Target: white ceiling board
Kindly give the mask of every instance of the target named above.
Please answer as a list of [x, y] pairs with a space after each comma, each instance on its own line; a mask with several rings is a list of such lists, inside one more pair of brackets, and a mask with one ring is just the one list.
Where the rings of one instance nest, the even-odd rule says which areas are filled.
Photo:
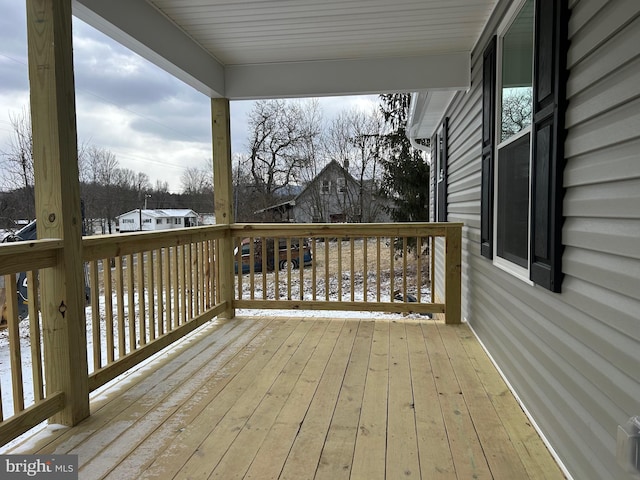
[[426, 59], [441, 55], [446, 58], [470, 54], [497, 0], [140, 0], [74, 0], [75, 11], [79, 17], [208, 95], [232, 98], [256, 98], [260, 95], [272, 96], [328, 95], [412, 90], [438, 85], [454, 88], [467, 81], [468, 73], [452, 81], [461, 63], [451, 62], [451, 72], [446, 71], [447, 63], [435, 67], [443, 79], [435, 80], [428, 63], [412, 62], [408, 58]]
[[371, 94], [415, 91], [429, 89], [464, 89], [470, 86], [470, 58], [467, 52], [447, 55], [435, 55], [419, 57], [395, 57], [391, 58], [305, 62], [295, 62], [280, 64], [263, 64], [240, 66], [229, 66], [226, 70], [226, 93], [230, 98], [243, 99], [327, 96], [351, 94]]

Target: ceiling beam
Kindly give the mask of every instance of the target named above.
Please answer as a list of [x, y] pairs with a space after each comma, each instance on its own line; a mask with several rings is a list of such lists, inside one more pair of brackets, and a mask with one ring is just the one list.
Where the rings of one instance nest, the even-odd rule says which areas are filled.
[[212, 98], [225, 96], [224, 66], [173, 23], [144, 0], [73, 0], [73, 14], [80, 19], [198, 90]]
[[470, 54], [466, 52], [459, 53], [410, 57], [399, 57], [279, 63], [227, 66], [225, 81], [227, 97], [231, 99], [247, 99], [326, 96], [361, 94], [371, 94], [420, 91], [429, 89], [464, 90], [470, 87]]

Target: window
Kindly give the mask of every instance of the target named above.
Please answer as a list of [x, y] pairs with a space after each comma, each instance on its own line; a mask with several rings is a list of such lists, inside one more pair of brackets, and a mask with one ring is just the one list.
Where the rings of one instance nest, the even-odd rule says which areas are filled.
[[340, 193], [346, 193], [347, 189], [346, 188], [346, 179], [342, 177], [338, 177], [337, 180], [336, 185], [337, 183], [337, 192]]
[[495, 177], [494, 237], [496, 241], [494, 254], [496, 264], [526, 278], [529, 276], [529, 222], [530, 200], [531, 136], [533, 71], [533, 45], [534, 27], [533, 0], [526, 0], [517, 13], [499, 33], [498, 46], [498, 115], [496, 115], [498, 137], [496, 157], [497, 161]]
[[492, 259], [495, 265], [553, 291], [560, 291], [561, 280], [562, 174], [563, 159], [567, 21], [568, 16], [566, 3], [549, 0], [518, 0], [514, 4], [483, 54], [483, 89], [481, 195], [481, 255]]
[[321, 194], [329, 194], [330, 192], [330, 181], [328, 180], [322, 180], [321, 190]]

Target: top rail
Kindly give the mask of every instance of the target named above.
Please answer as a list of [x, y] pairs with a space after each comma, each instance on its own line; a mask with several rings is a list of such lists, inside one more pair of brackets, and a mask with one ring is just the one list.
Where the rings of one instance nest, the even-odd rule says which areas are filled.
[[0, 243], [0, 275], [13, 274], [26, 271], [35, 270], [42, 268], [51, 267], [57, 262], [58, 254], [62, 248], [63, 240], [55, 239], [48, 239], [24, 242]]
[[362, 235], [375, 236], [379, 235], [392, 236], [445, 236], [448, 230], [462, 227], [463, 223], [423, 223], [405, 222], [403, 223], [352, 223], [348, 224], [328, 223], [296, 224], [279, 224], [275, 223], [253, 224], [245, 224], [237, 223], [230, 226], [232, 236], [266, 236], [295, 237], [299, 236], [320, 237], [332, 235], [345, 237]]
[[224, 238], [229, 232], [228, 226], [223, 225], [206, 226], [155, 232], [146, 231], [123, 234], [102, 235], [83, 237], [83, 261], [88, 261], [133, 254], [154, 249], [178, 246], [209, 240]]

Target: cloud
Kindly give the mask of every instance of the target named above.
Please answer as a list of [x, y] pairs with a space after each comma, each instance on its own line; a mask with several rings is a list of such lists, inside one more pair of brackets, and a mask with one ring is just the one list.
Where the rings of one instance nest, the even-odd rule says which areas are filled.
[[[122, 167], [147, 173], [154, 184], [156, 180], [168, 181], [172, 191], [179, 191], [181, 173], [189, 166], [200, 165], [212, 157], [210, 101], [207, 97], [81, 21], [74, 18], [73, 24], [74, 44], [74, 74], [76, 89], [78, 143], [112, 150]], [[29, 105], [28, 93], [27, 48], [25, 3], [13, 0], [0, 0], [0, 151], [6, 150], [11, 133], [9, 116], [18, 114]], [[230, 106], [232, 153], [245, 153], [248, 136], [247, 117], [253, 106], [253, 101], [232, 101]], [[319, 98], [326, 119], [330, 119], [345, 108], [352, 106], [362, 108], [372, 104], [376, 97], [363, 97]]]

